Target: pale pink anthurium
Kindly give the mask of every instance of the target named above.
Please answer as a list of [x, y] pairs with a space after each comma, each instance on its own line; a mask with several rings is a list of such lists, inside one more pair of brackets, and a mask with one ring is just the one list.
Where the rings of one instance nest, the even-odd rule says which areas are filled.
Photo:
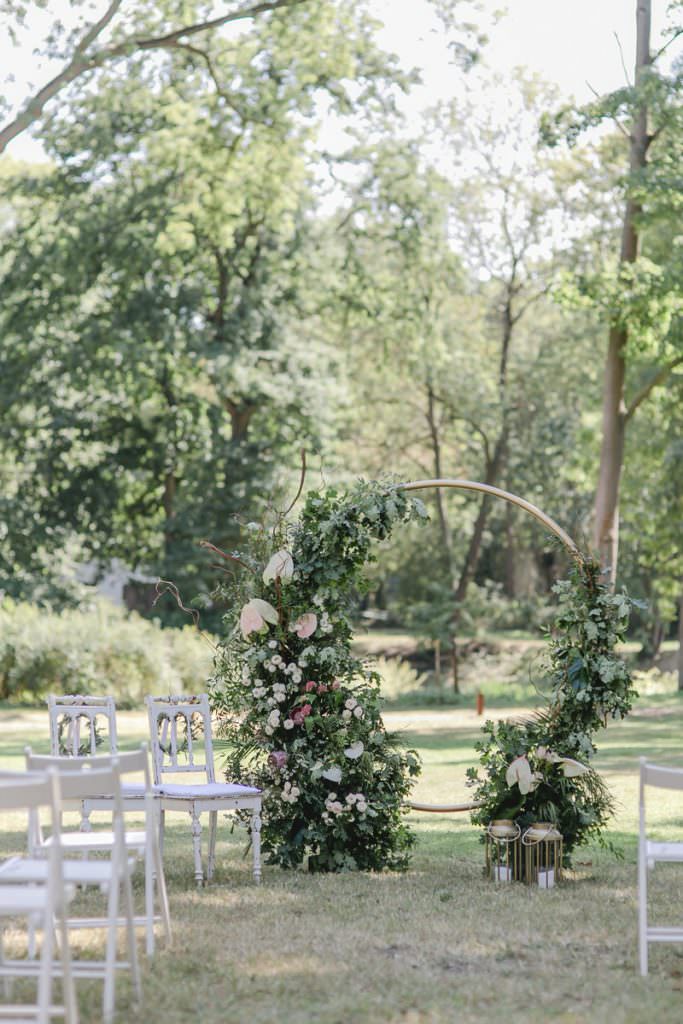
[[533, 791], [543, 779], [542, 773], [532, 772], [529, 762], [526, 756], [519, 756], [511, 762], [506, 772], [506, 783], [511, 787], [517, 782], [520, 792], [525, 795]]
[[277, 578], [283, 581], [292, 577], [294, 569], [293, 560], [291, 554], [283, 548], [271, 557], [263, 573], [263, 580], [266, 585]]
[[291, 628], [297, 635], [300, 639], [305, 639], [311, 636], [316, 630], [318, 622], [317, 617], [315, 613], [305, 613], [297, 619]]
[[258, 598], [254, 598], [245, 604], [241, 610], [240, 619], [240, 627], [243, 635], [246, 639], [253, 632], [258, 632], [266, 626], [266, 623], [277, 624], [278, 620], [278, 614], [276, 610], [270, 603]]
[[559, 761], [561, 763], [563, 775], [568, 778], [576, 777], [586, 773], [590, 770], [587, 766], [576, 760], [571, 758], [560, 758]]

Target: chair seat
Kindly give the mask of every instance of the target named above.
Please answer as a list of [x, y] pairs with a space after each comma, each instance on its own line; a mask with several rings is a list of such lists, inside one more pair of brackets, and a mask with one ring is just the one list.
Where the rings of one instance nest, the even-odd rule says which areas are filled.
[[[111, 860], [63, 860], [62, 873], [66, 883], [104, 886], [110, 884], [112, 879]], [[14, 884], [32, 882], [47, 882], [49, 866], [47, 860], [38, 858], [14, 857], [0, 865], [0, 883], [9, 883]], [[135, 866], [135, 858], [129, 858], [128, 863], [129, 870]]]
[[[107, 831], [95, 831], [91, 832], [70, 832], [61, 834], [60, 841], [64, 853], [106, 851], [113, 849], [114, 843], [114, 833]], [[137, 831], [127, 830], [125, 834], [126, 847], [137, 849], [144, 849], [146, 845], [146, 835], [144, 831]], [[51, 844], [51, 837], [47, 837], [41, 845], [48, 848]]]
[[646, 843], [646, 858], [656, 861], [683, 862], [683, 842], [657, 842], [648, 840]]
[[162, 783], [154, 787], [156, 793], [164, 797], [188, 799], [224, 799], [248, 797], [261, 795], [261, 789], [237, 784], [219, 783], [214, 782], [196, 785], [172, 784], [166, 784]]
[[[8, 885], [0, 885], [0, 915], [7, 916], [36, 913], [45, 909], [48, 892], [45, 887], [26, 888], [10, 884]], [[66, 902], [72, 900], [75, 890], [73, 885], [64, 886], [63, 895]]]

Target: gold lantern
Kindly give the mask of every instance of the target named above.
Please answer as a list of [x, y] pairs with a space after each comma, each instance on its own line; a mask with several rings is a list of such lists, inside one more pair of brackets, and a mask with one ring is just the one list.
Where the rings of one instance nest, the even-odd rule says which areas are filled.
[[531, 825], [524, 833], [521, 840], [524, 851], [524, 878], [527, 883], [546, 889], [553, 888], [555, 884], [562, 876], [563, 842], [562, 836], [552, 823], [538, 822]]
[[498, 882], [505, 882], [519, 880], [520, 876], [520, 827], [510, 819], [497, 819], [491, 821], [487, 827], [485, 839], [486, 843], [486, 876]]

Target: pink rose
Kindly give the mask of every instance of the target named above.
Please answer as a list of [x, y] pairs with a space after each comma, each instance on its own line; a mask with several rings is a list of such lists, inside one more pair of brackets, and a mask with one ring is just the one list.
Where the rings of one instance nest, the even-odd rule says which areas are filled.
[[329, 689], [327, 685], [323, 683], [324, 684], [319, 684], [317, 688], [317, 692], [318, 694], [322, 694], [326, 693]]
[[331, 689], [335, 691], [339, 690], [341, 685], [339, 681], [335, 680], [331, 685]]
[[316, 685], [317, 685], [315, 681], [311, 680], [307, 681], [304, 688], [305, 692], [310, 692], [315, 689], [316, 689]]
[[311, 714], [312, 710], [312, 706], [310, 704], [306, 704], [301, 707], [294, 710], [291, 714], [291, 719], [295, 725], [301, 725], [307, 716]]
[[272, 751], [268, 758], [268, 763], [279, 769], [283, 768], [287, 762], [287, 754], [284, 750]]
[[299, 617], [291, 628], [297, 635], [300, 639], [305, 639], [311, 636], [315, 631], [317, 627], [317, 617], [315, 613], [306, 613]]

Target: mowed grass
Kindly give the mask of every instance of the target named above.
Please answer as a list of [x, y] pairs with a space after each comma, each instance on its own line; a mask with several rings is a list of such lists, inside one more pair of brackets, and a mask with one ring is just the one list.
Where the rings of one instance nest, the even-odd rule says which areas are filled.
[[[630, 718], [603, 733], [597, 762], [620, 804], [609, 836], [624, 850], [623, 862], [595, 846], [580, 850], [571, 876], [553, 891], [539, 892], [520, 885], [496, 886], [482, 878], [483, 850], [467, 815], [411, 814], [410, 819], [418, 838], [411, 869], [405, 874], [318, 876], [266, 867], [262, 887], [252, 885], [250, 855], [244, 856], [244, 834], [231, 831], [228, 817], [220, 825], [216, 882], [201, 891], [194, 888], [189, 823], [182, 815], [170, 816], [165, 859], [174, 929], [173, 945], [160, 947], [152, 963], [143, 962], [144, 1003], [134, 1011], [125, 975], [119, 979], [117, 1020], [167, 1024], [200, 1020], [204, 1024], [286, 1022], [290, 1024], [421, 1024], [425, 1022], [539, 1022], [633, 1024], [677, 1024], [683, 1020], [683, 944], [651, 946], [651, 976], [641, 980], [636, 969], [636, 859], [638, 758], [641, 754], [683, 768], [683, 703], [672, 695], [641, 703]], [[386, 723], [423, 754], [424, 772], [415, 792], [415, 800], [438, 803], [468, 799], [464, 770], [477, 759], [473, 748], [481, 721], [467, 708], [389, 712]], [[47, 715], [41, 711], [1, 711], [0, 767], [21, 767], [23, 745], [47, 751]], [[652, 877], [653, 908], [662, 923], [683, 923], [683, 866], [657, 867]], [[683, 794], [661, 792], [652, 802], [652, 821], [660, 838], [683, 837]], [[78, 983], [83, 1021], [100, 1021], [100, 984]], [[124, 747], [146, 738], [142, 714], [122, 713], [118, 729]], [[20, 819], [8, 819], [2, 826], [2, 855], [21, 851], [25, 840]], [[101, 955], [101, 935], [85, 932], [78, 936], [87, 955]]]

